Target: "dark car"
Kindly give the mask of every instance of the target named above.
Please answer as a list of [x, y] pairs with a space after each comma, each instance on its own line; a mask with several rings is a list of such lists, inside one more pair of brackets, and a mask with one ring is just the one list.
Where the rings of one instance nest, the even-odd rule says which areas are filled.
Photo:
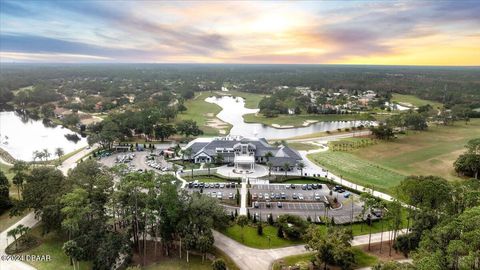
[[340, 189], [336, 191], [339, 193], [342, 193], [346, 191], [344, 189]]
[[278, 208], [282, 208], [283, 207], [282, 202], [277, 202], [277, 206]]
[[281, 199], [281, 197], [280, 193], [276, 193], [275, 195], [275, 199]]
[[308, 190], [312, 190], [312, 185], [310, 184], [308, 184], [307, 187]]
[[193, 183], [191, 182], [189, 182], [188, 185], [189, 188], [192, 188], [193, 187]]
[[220, 188], [220, 184], [218, 183], [216, 183], [215, 186], [215, 188]]
[[338, 185], [336, 185], [333, 189], [333, 191], [338, 191], [338, 190], [342, 189], [342, 187]]
[[286, 194], [282, 192], [281, 195], [281, 199], [286, 199], [287, 198]]
[[312, 184], [312, 188], [315, 190], [318, 189], [318, 184]]
[[297, 187], [293, 184], [292, 183], [290, 187], [292, 188], [290, 189], [295, 189]]

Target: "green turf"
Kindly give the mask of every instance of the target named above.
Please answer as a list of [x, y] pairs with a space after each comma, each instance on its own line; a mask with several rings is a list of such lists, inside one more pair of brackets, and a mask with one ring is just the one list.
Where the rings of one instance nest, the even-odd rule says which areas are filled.
[[321, 146], [314, 145], [310, 143], [309, 143], [292, 142], [288, 143], [288, 146], [296, 150], [300, 151], [304, 150], [306, 151], [310, 150], [319, 149], [320, 147]]
[[480, 119], [473, 119], [466, 126], [464, 122], [458, 122], [451, 126], [431, 126], [427, 131], [419, 132], [410, 131], [406, 136], [400, 135], [398, 139], [385, 142], [380, 140], [378, 144], [359, 149], [351, 152], [356, 157], [363, 160], [367, 160], [380, 166], [385, 167], [405, 175], [437, 175], [443, 177], [448, 180], [457, 180], [461, 179], [454, 173], [453, 162], [465, 151], [464, 147], [468, 140], [480, 137]]
[[[40, 270], [70, 270], [74, 268], [70, 264], [70, 260], [64, 253], [62, 249], [63, 244], [66, 240], [66, 237], [59, 236], [59, 235], [53, 232], [52, 232], [41, 237], [41, 230], [42, 230], [41, 225], [32, 229], [32, 234], [41, 239], [42, 243], [41, 245], [31, 250], [24, 252], [24, 254], [39, 255], [50, 255], [52, 261], [42, 262], [37, 261], [28, 263]], [[92, 269], [92, 262], [80, 262], [80, 270]]]
[[360, 158], [351, 153], [327, 151], [308, 155], [308, 158], [314, 162], [324, 167], [333, 173], [349, 181], [368, 187], [372, 186], [377, 190], [391, 194], [391, 189], [400, 183], [406, 176], [378, 164]]
[[320, 183], [322, 182], [314, 179], [304, 178], [300, 178], [298, 179], [289, 179], [285, 181], [282, 181], [282, 183], [289, 184], [313, 184]]
[[330, 114], [326, 115], [318, 114], [311, 114], [289, 115], [280, 115], [276, 117], [266, 117], [260, 114], [259, 115], [253, 114], [247, 114], [243, 116], [245, 122], [250, 123], [260, 123], [271, 126], [274, 124], [283, 126], [287, 126], [302, 127], [305, 121], [309, 120], [322, 121], [342, 121], [365, 120], [374, 120], [374, 118], [368, 114]]
[[[262, 249], [277, 248], [294, 245], [298, 245], [304, 243], [303, 240], [292, 241], [282, 238], [277, 237], [277, 227], [268, 225], [265, 225], [263, 229], [263, 235], [259, 236], [255, 225], [244, 227], [244, 241], [241, 240], [241, 227], [237, 225], [232, 225], [222, 232], [222, 233], [238, 242], [250, 247]], [[378, 233], [382, 231], [392, 230], [389, 227], [389, 222], [386, 220], [380, 220], [372, 223], [371, 228], [364, 223], [359, 223], [340, 225], [337, 226], [351, 229], [354, 236], [365, 235], [371, 233]], [[404, 208], [402, 211], [402, 217], [401, 228], [407, 228], [407, 212]], [[327, 231], [327, 227], [323, 223], [318, 225], [324, 233]], [[268, 235], [270, 238], [270, 247], [269, 244]], [[385, 239], [389, 236], [384, 235]]]
[[405, 95], [401, 94], [393, 93], [391, 101], [397, 103], [401, 104], [402, 103], [407, 103], [412, 105], [416, 107], [418, 107], [429, 104], [434, 108], [441, 108], [442, 104], [438, 102], [434, 101], [421, 99], [415, 96], [411, 95]]
[[[213, 135], [211, 136], [219, 135], [219, 129], [211, 127], [206, 124], [209, 119], [215, 119], [217, 114], [221, 111], [221, 107], [215, 104], [206, 102], [205, 99], [210, 96], [215, 94], [208, 92], [201, 92], [200, 94], [196, 95], [194, 99], [188, 100], [184, 104], [188, 110], [177, 115], [177, 121], [186, 120], [192, 120], [196, 121], [199, 126], [204, 132], [204, 136]], [[224, 129], [228, 133], [231, 127], [228, 123]]]
[[[302, 243], [302, 241], [292, 241], [285, 239], [277, 237], [277, 228], [273, 226], [264, 226], [263, 231], [263, 235], [261, 236], [258, 235], [256, 226], [245, 226], [243, 230], [244, 230], [244, 239], [243, 243], [241, 238], [242, 232], [241, 226], [236, 225], [227, 228], [223, 233], [227, 236], [247, 246], [261, 249], [276, 248], [282, 247], [289, 246]], [[270, 246], [269, 244], [268, 235], [270, 238]]]

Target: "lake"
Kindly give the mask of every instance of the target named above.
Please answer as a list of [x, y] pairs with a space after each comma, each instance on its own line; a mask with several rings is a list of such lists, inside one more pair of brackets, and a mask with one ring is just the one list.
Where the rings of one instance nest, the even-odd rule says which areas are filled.
[[337, 130], [339, 128], [343, 129], [362, 125], [366, 126], [374, 123], [370, 121], [345, 121], [317, 122], [305, 127], [289, 128], [276, 128], [259, 123], [245, 123], [242, 115], [254, 113], [258, 113], [259, 109], [250, 109], [245, 107], [244, 99], [240, 97], [225, 96], [219, 97], [213, 96], [205, 99], [206, 102], [217, 104], [223, 109], [216, 116], [221, 120], [230, 124], [234, 127], [230, 130], [230, 135], [238, 135], [246, 137], [257, 137], [269, 139], [280, 139], [320, 132]]
[[0, 147], [6, 151], [16, 159], [27, 161], [33, 161], [33, 151], [40, 151], [47, 148], [51, 155], [50, 159], [55, 159], [55, 149], [59, 147], [62, 148], [65, 154], [79, 149], [88, 145], [86, 138], [82, 138], [78, 133], [80, 140], [76, 142], [68, 140], [64, 135], [76, 133], [61, 126], [50, 127], [45, 125], [42, 120], [34, 120], [23, 114], [11, 111], [6, 112], [0, 112]]

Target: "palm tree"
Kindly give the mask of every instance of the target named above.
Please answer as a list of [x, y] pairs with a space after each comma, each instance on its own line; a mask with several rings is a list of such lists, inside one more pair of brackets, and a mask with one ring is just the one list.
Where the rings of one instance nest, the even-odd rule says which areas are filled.
[[42, 150], [43, 156], [45, 159], [46, 162], [51, 155], [49, 151], [48, 152], [48, 148], [47, 150], [46, 148]]
[[14, 228], [12, 229], [7, 232], [7, 236], [9, 237], [13, 237], [14, 239], [15, 244], [15, 248], [17, 248], [17, 236], [19, 232], [18, 233], [18, 228]]
[[210, 170], [212, 166], [212, 163], [206, 163], [205, 166], [207, 167], [208, 171], [208, 176], [210, 176]]
[[299, 162], [297, 165], [297, 168], [301, 170], [301, 176], [303, 176], [303, 170], [306, 166], [303, 162]]
[[58, 159], [65, 154], [63, 149], [59, 147], [60, 148], [56, 148], [55, 150], [55, 154], [58, 158]]
[[285, 178], [287, 178], [287, 173], [290, 168], [290, 164], [287, 162], [283, 164], [283, 168], [285, 172]]
[[269, 176], [271, 176], [271, 172], [273, 165], [273, 163], [271, 162], [267, 162], [267, 164], [266, 164], [269, 170]]

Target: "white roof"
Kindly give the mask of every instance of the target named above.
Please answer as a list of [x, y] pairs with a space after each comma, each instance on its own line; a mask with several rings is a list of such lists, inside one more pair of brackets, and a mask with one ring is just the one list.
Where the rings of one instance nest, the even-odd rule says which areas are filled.
[[254, 163], [254, 156], [240, 155], [236, 156], [235, 155], [234, 162], [235, 163]]

